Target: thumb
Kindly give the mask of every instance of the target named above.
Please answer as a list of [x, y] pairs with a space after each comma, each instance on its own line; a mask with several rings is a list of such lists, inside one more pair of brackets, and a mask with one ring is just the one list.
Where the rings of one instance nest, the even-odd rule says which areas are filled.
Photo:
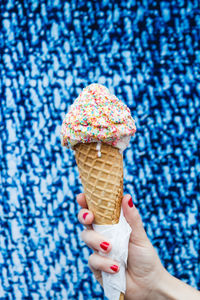
[[130, 238], [130, 242], [139, 246], [143, 246], [150, 242], [147, 236], [143, 226], [142, 220], [138, 211], [132, 201], [131, 195], [125, 195], [122, 200], [122, 205], [124, 216], [126, 219], [126, 220], [132, 229], [132, 232]]

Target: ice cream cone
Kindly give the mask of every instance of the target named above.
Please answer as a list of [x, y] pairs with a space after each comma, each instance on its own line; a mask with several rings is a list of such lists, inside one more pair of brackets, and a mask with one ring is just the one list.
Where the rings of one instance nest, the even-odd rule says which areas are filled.
[[[123, 156], [118, 149], [102, 142], [100, 151], [98, 151], [97, 143], [79, 143], [74, 148], [76, 161], [81, 179], [88, 207], [94, 214], [94, 223], [100, 225], [105, 225], [116, 224], [119, 222], [121, 207], [121, 203], [123, 195]], [[119, 300], [123, 300], [125, 296], [121, 293]]]
[[[75, 155], [89, 210], [94, 213], [94, 221], [97, 231], [98, 225], [110, 225], [119, 223], [120, 229], [124, 226], [119, 222], [121, 209], [121, 203], [123, 195], [123, 151], [127, 148], [131, 138], [135, 133], [136, 127], [129, 108], [120, 100], [116, 96], [111, 94], [107, 88], [97, 83], [94, 83], [83, 89], [78, 97], [70, 107], [63, 121], [61, 133], [62, 145], [75, 150]], [[112, 292], [118, 286], [120, 290], [125, 290], [126, 285], [124, 276], [119, 278], [115, 277], [110, 287]], [[117, 227], [108, 226], [110, 234]], [[125, 270], [122, 267], [118, 274], [124, 274]], [[107, 294], [108, 288], [107, 281], [104, 288]], [[120, 257], [120, 252], [116, 244], [116, 251]], [[124, 299], [123, 294], [120, 294], [120, 300]], [[123, 262], [127, 262], [127, 256], [125, 256]], [[124, 246], [128, 249], [128, 244]], [[104, 279], [107, 274], [103, 274]], [[126, 225], [125, 232], [128, 227]]]

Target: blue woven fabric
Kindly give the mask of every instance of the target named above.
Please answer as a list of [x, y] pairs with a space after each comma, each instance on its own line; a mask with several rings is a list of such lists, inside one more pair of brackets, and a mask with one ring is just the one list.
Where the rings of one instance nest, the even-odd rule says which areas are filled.
[[69, 106], [79, 94], [82, 88], [93, 82], [98, 82], [105, 85], [129, 106], [137, 126], [137, 132], [124, 156], [124, 190], [132, 195], [135, 203], [139, 210], [149, 237], [156, 248], [163, 263], [170, 273], [195, 287], [200, 289], [199, 266], [199, 218], [200, 200], [198, 190], [200, 168], [199, 153], [200, 131], [199, 127], [200, 89], [200, 52], [199, 41], [200, 13], [197, 0], [183, 1], [128, 0], [124, 1], [83, 1], [41, 0], [21, 1], [7, 0], [0, 3], [2, 26], [0, 33], [1, 52], [0, 145], [1, 170], [0, 185], [0, 299], [103, 299], [103, 291], [89, 270], [87, 263], [90, 251], [81, 240], [80, 235], [82, 228], [77, 219], [79, 208], [75, 200], [75, 195], [82, 190], [73, 153], [60, 145], [60, 126]]

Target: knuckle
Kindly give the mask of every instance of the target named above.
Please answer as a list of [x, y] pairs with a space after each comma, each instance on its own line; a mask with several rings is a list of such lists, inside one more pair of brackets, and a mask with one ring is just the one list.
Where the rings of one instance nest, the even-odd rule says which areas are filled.
[[83, 230], [81, 233], [81, 237], [84, 242], [85, 242], [86, 238], [86, 233], [87, 235], [86, 230]]

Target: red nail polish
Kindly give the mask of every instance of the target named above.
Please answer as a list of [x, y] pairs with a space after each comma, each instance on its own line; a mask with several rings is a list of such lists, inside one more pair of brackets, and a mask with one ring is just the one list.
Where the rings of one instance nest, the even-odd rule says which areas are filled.
[[119, 268], [117, 265], [112, 265], [110, 268], [112, 271], [117, 272]]
[[105, 251], [108, 249], [109, 245], [110, 244], [106, 242], [102, 242], [100, 245], [101, 248]]
[[83, 219], [85, 220], [87, 215], [89, 214], [86, 212], [83, 214]]
[[131, 207], [133, 207], [133, 202], [131, 197], [128, 202], [129, 207], [133, 208]]

